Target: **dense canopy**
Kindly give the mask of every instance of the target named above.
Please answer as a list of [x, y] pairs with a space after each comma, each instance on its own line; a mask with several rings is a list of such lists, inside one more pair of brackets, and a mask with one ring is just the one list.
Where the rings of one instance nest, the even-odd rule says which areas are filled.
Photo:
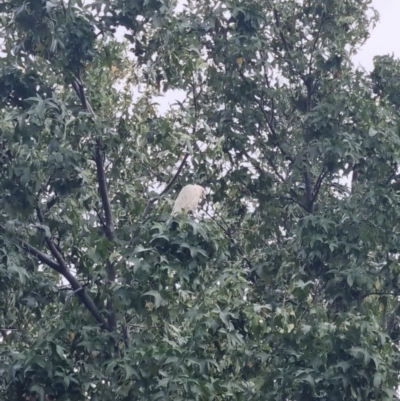
[[[400, 158], [400, 61], [391, 56], [376, 56], [372, 73], [356, 69], [350, 60], [371, 33], [377, 17], [368, 0], [190, 0], [176, 3], [168, 0], [4, 0], [0, 5], [0, 343], [0, 398], [5, 400], [114, 401], [242, 401], [271, 400], [278, 401], [395, 400], [400, 366], [399, 336]], [[193, 182], [206, 188], [206, 198], [198, 213], [170, 215], [180, 190]], [[186, 98], [161, 111], [157, 104], [158, 96], [173, 96], [178, 89]]]

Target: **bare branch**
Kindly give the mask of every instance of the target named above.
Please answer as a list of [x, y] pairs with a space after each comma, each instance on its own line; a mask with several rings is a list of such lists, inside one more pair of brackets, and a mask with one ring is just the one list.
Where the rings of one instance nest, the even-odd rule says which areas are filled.
[[63, 271], [60, 265], [54, 261], [46, 254], [38, 250], [29, 244], [24, 241], [21, 240], [20, 242], [23, 249], [24, 249], [32, 255], [36, 257], [39, 261], [48, 266], [59, 273], [62, 274]]
[[66, 14], [66, 8], [63, 0], [60, 1], [63, 11], [64, 15]]
[[[312, 71], [312, 66], [313, 54], [315, 50], [320, 34], [324, 20], [324, 15], [322, 15], [321, 20], [318, 31], [312, 46], [311, 51], [309, 63], [309, 76], [303, 78], [307, 91], [307, 112], [311, 112], [312, 108], [313, 82], [313, 79], [311, 75]], [[311, 214], [313, 210], [314, 203], [318, 194], [319, 189], [325, 174], [321, 174], [316, 183], [313, 191], [311, 188], [312, 186], [310, 173], [307, 165], [303, 174], [306, 191], [307, 205], [307, 209]]]
[[[103, 158], [101, 151], [101, 143], [100, 138], [96, 138], [96, 142], [94, 155], [96, 166], [97, 176], [99, 187], [99, 191], [102, 202], [105, 215], [105, 225], [103, 225], [105, 229], [107, 239], [111, 242], [114, 242], [115, 238], [115, 230], [111, 207], [108, 194]], [[72, 85], [84, 109], [94, 116], [94, 111], [86, 97], [85, 91], [82, 82], [77, 79], [73, 81]], [[109, 331], [114, 331], [116, 328], [116, 315], [115, 310], [113, 307], [112, 300], [110, 297], [107, 301], [107, 309], [109, 313], [108, 322]], [[116, 276], [115, 264], [108, 261], [107, 264], [107, 274], [109, 282], [115, 282]]]
[[292, 199], [292, 197], [288, 197], [282, 196], [282, 199], [287, 199], [285, 200], [291, 201], [295, 203], [303, 209], [308, 212], [308, 209], [303, 204], [293, 197]]
[[[98, 180], [100, 197], [101, 197], [104, 211], [105, 215], [105, 229], [107, 238], [112, 242], [114, 242], [115, 236], [115, 230], [110, 202], [108, 194], [107, 185], [105, 174], [104, 162], [101, 150], [101, 143], [99, 138], [97, 138], [96, 143], [94, 156], [96, 165], [97, 176]], [[84, 89], [83, 84], [77, 80], [73, 80], [72, 86], [76, 93], [82, 104], [83, 108], [91, 114], [94, 115], [94, 112], [91, 106], [86, 97]]]
[[80, 92], [79, 85], [75, 79], [72, 83], [72, 86], [76, 94], [81, 102], [82, 103], [81, 95]]
[[330, 186], [336, 188], [342, 192], [343, 193], [345, 193], [349, 195], [350, 193], [349, 189], [347, 187], [334, 182], [330, 182]]
[[392, 165], [392, 171], [388, 178], [386, 182], [386, 186], [387, 185], [392, 181], [390, 180], [395, 179], [397, 182], [398, 177], [396, 177], [396, 173], [398, 170], [398, 164], [395, 162], [393, 162]]
[[100, 312], [96, 306], [93, 301], [79, 282], [73, 274], [68, 270], [62, 273], [65, 278], [67, 279], [75, 293], [79, 297], [81, 301], [96, 319], [98, 323], [100, 323], [103, 329], [111, 332], [112, 330], [109, 325]]

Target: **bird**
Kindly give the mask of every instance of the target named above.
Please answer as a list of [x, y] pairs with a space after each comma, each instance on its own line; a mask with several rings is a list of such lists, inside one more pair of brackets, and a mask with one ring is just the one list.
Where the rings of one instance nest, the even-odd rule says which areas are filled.
[[192, 211], [196, 210], [198, 207], [200, 199], [204, 197], [205, 193], [205, 189], [199, 185], [185, 185], [181, 190], [175, 202], [171, 215], [173, 216], [183, 211], [185, 212]]

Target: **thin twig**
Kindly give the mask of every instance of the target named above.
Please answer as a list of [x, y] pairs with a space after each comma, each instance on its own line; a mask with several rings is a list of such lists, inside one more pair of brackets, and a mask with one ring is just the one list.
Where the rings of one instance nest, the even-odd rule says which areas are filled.
[[297, 321], [294, 326], [292, 330], [293, 331], [298, 325], [301, 321], [305, 315], [310, 309], [310, 308], [309, 304], [305, 310], [304, 310], [302, 314]]
[[[186, 162], [189, 155], [189, 153], [186, 153], [180, 165], [177, 170], [177, 171], [171, 180], [161, 193], [156, 197], [149, 199], [143, 212], [141, 218], [142, 221], [147, 217], [150, 212], [155, 201], [168, 192], [172, 187], [175, 181], [176, 181], [180, 174]], [[139, 232], [138, 234], [134, 235], [130, 241], [129, 245], [131, 246], [135, 245], [138, 241], [140, 237], [140, 236]]]
[[175, 182], [179, 176], [186, 162], [189, 155], [189, 153], [187, 152], [184, 157], [176, 173], [169, 183], [161, 193], [160, 196], [161, 196], [167, 193], [172, 187]]
[[169, 191], [179, 176], [186, 162], [189, 155], [188, 151], [182, 160], [182, 161], [175, 174], [171, 180], [160, 194], [156, 197], [150, 199], [147, 203], [144, 211], [142, 215], [142, 220], [150, 213], [152, 204], [158, 199]]

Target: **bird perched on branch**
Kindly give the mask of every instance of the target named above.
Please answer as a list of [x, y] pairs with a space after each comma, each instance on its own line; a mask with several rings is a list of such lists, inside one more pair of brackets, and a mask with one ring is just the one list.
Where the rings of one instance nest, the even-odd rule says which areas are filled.
[[182, 211], [186, 212], [195, 210], [198, 208], [199, 202], [205, 195], [205, 190], [202, 186], [198, 185], [185, 185], [180, 192], [175, 202], [171, 215], [175, 215]]

